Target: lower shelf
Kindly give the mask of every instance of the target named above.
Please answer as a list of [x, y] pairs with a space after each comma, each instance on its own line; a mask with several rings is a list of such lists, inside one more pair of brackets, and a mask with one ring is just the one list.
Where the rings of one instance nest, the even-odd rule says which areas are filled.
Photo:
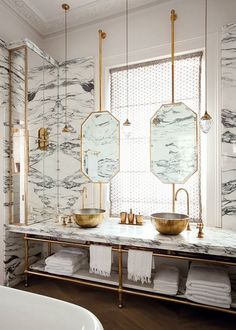
[[[146, 283], [143, 284], [134, 282], [127, 279], [127, 275], [125, 272], [123, 275], [123, 282], [122, 291], [128, 293], [156, 298], [161, 300], [177, 302], [188, 305], [205, 308], [213, 310], [222, 311], [233, 314], [236, 314], [236, 293], [232, 293], [232, 297], [235, 298], [232, 304], [232, 309], [226, 309], [222, 308], [193, 302], [185, 298], [183, 293], [180, 293], [175, 296], [162, 295], [156, 292], [153, 288], [153, 283], [148, 284]], [[105, 277], [90, 273], [88, 268], [81, 269], [69, 277], [56, 274], [47, 273], [45, 270], [45, 264], [44, 260], [40, 260], [30, 266], [29, 273], [36, 275], [47, 277], [55, 278], [59, 278], [67, 280], [71, 279], [84, 281], [93, 282], [95, 287], [95, 283], [98, 283], [98, 287], [110, 288], [112, 290], [118, 291], [119, 279], [117, 271], [113, 270], [110, 277]]]

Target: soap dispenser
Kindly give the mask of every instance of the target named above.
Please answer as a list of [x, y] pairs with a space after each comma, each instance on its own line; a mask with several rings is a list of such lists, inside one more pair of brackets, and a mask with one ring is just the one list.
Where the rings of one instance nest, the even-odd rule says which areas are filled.
[[132, 207], [130, 210], [130, 213], [128, 215], [128, 222], [129, 224], [133, 224], [134, 222], [134, 215], [132, 211]]

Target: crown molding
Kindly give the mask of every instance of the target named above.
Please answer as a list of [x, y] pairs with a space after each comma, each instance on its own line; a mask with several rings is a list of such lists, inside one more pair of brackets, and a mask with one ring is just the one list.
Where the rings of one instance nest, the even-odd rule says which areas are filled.
[[[125, 14], [125, 0], [104, 0], [99, 2], [97, 1], [91, 1], [87, 4], [84, 4], [71, 10], [68, 14], [68, 30], [71, 31], [83, 28], [121, 16]], [[29, 5], [29, 0], [2, 0], [2, 2], [22, 20], [36, 32], [41, 38], [45, 39], [54, 37], [63, 33], [64, 20], [64, 16], [63, 12], [55, 17], [50, 19], [44, 18], [42, 14], [32, 6]], [[130, 0], [129, 5], [130, 6], [129, 13], [135, 12], [171, 1], [172, 0]]]

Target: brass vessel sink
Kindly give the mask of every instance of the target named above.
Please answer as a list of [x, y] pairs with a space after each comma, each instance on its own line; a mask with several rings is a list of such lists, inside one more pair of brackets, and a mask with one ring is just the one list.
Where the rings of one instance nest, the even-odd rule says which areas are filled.
[[162, 234], [167, 235], [177, 235], [181, 233], [186, 228], [188, 224], [189, 218], [188, 216], [184, 214], [174, 213], [167, 213], [163, 212], [165, 213], [156, 213], [151, 215], [152, 223], [156, 229], [158, 231]]
[[84, 208], [79, 210], [74, 213], [75, 219], [76, 224], [83, 228], [92, 228], [96, 227], [100, 224], [101, 224], [104, 218], [104, 213], [107, 212], [103, 209], [89, 208]]

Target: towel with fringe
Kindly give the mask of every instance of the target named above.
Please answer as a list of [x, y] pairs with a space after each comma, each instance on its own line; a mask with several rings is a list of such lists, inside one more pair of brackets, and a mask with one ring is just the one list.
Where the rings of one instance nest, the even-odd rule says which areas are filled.
[[108, 246], [97, 245], [95, 244], [91, 244], [90, 247], [90, 273], [92, 273], [107, 277], [111, 275], [112, 255], [112, 248]]
[[153, 256], [152, 252], [147, 251], [143, 251], [130, 249], [129, 251], [128, 249], [128, 260], [127, 265], [128, 279], [136, 282], [140, 280], [142, 284], [145, 283], [150, 283], [151, 281], [151, 274], [153, 263]]

